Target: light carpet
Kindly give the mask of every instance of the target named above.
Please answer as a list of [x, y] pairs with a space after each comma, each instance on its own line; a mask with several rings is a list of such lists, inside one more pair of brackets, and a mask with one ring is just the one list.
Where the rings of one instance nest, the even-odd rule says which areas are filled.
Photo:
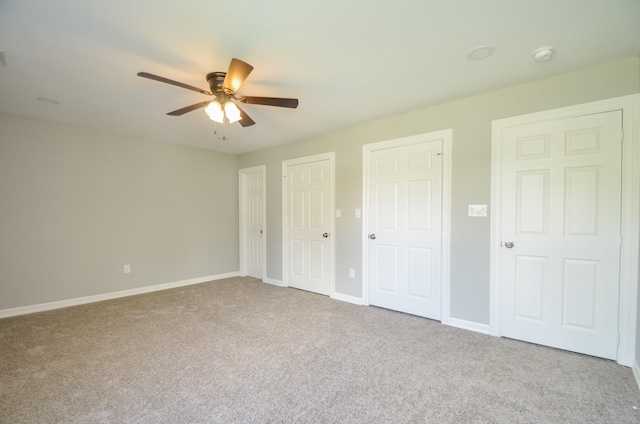
[[640, 413], [632, 407], [640, 403], [640, 393], [630, 369], [610, 361], [453, 328], [430, 320], [378, 308], [353, 305], [306, 292], [267, 285], [254, 279], [238, 277], [153, 293], [0, 320], [0, 423], [475, 423], [640, 423]]

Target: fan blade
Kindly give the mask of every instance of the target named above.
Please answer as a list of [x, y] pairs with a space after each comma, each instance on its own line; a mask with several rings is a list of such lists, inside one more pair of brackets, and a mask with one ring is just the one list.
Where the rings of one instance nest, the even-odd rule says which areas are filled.
[[251, 72], [252, 72], [253, 68], [252, 66], [238, 59], [233, 58], [230, 64], [223, 83], [222, 88], [229, 94], [235, 94], [240, 87]]
[[172, 80], [159, 76], [145, 72], [139, 72], [137, 75], [141, 77], [165, 83], [184, 88], [198, 92], [202, 94], [208, 95], [212, 95], [212, 93], [208, 91], [186, 84]]
[[241, 118], [238, 122], [239, 122], [241, 126], [245, 127], [250, 126], [255, 124], [255, 122], [239, 107], [237, 108], [240, 110]]
[[179, 116], [198, 109], [207, 106], [212, 101], [206, 101], [198, 103], [173, 111], [166, 114], [168, 115], [175, 116]]
[[238, 100], [243, 103], [250, 104], [266, 105], [273, 106], [291, 108], [297, 108], [298, 104], [298, 99], [286, 98], [260, 97], [250, 96], [243, 96]]

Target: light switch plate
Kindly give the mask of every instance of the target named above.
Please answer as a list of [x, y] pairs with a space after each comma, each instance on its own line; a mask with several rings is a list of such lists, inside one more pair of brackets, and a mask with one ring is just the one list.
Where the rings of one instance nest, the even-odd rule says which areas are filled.
[[340, 218], [341, 216], [341, 211], [340, 209], [336, 209], [335, 212], [335, 216], [336, 218]]
[[469, 205], [468, 208], [468, 216], [473, 217], [486, 217], [487, 215], [487, 205]]

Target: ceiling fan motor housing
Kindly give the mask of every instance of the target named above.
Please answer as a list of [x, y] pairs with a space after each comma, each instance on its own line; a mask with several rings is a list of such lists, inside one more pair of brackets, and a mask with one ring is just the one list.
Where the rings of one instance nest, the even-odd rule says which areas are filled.
[[206, 75], [206, 79], [209, 84], [211, 92], [214, 93], [222, 92], [224, 91], [222, 87], [226, 76], [226, 72], [212, 72]]

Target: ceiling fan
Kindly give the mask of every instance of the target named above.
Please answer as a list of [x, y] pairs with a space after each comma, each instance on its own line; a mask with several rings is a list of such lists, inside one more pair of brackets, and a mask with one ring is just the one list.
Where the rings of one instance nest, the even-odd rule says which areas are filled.
[[250, 126], [256, 123], [239, 107], [235, 103], [264, 105], [291, 108], [297, 108], [299, 99], [249, 96], [237, 96], [237, 92], [247, 77], [253, 71], [253, 66], [239, 59], [233, 58], [227, 72], [212, 72], [206, 75], [206, 79], [209, 84], [210, 91], [145, 72], [138, 72], [138, 76], [188, 89], [210, 96], [214, 96], [213, 100], [204, 101], [167, 113], [172, 116], [179, 116], [204, 107], [206, 112], [210, 119], [218, 123], [229, 122], [238, 122], [244, 127]]

